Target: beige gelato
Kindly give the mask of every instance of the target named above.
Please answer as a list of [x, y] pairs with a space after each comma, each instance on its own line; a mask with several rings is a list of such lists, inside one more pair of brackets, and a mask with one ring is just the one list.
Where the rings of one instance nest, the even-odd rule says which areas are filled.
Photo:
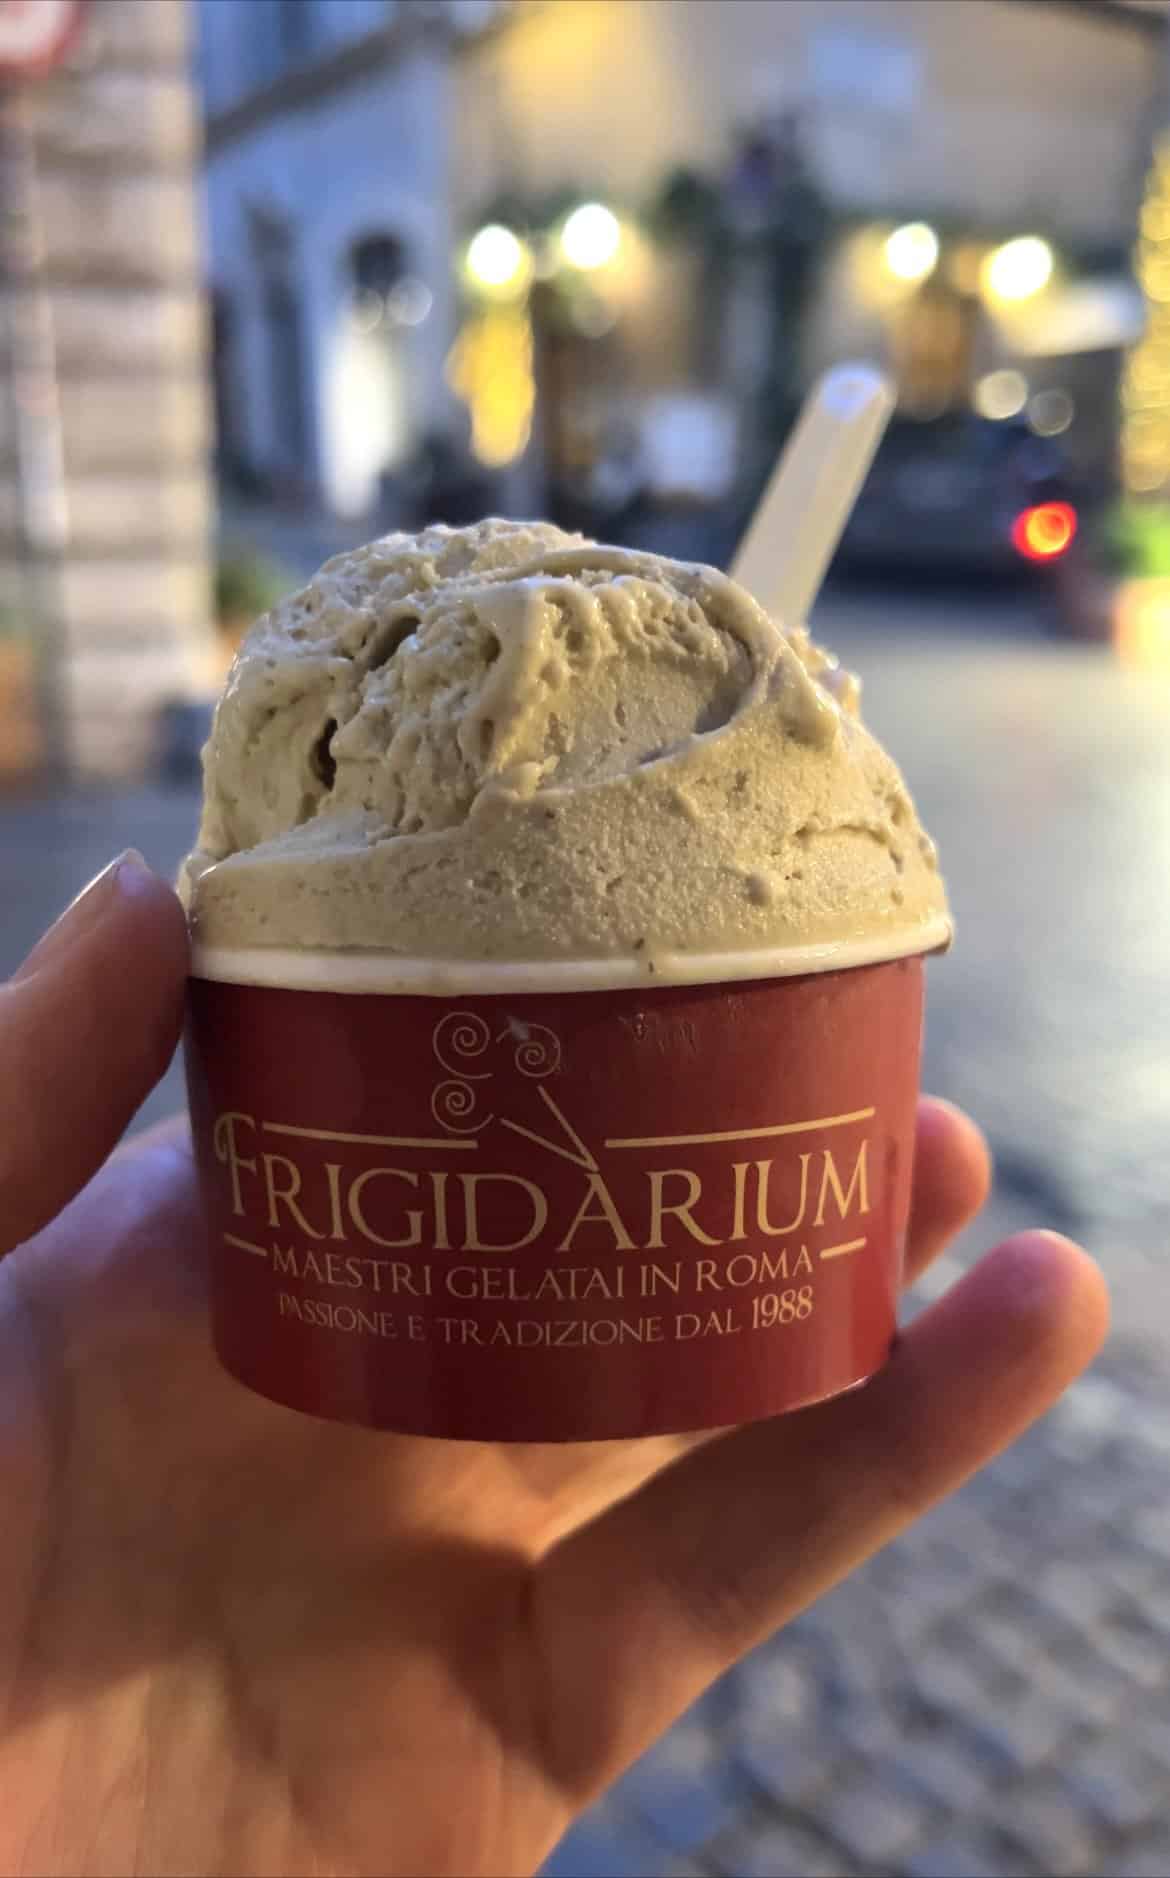
[[737, 585], [711, 568], [589, 543], [550, 526], [487, 521], [473, 527], [391, 535], [336, 559], [254, 626], [231, 671], [205, 756], [205, 809], [183, 884], [197, 940], [205, 947], [356, 948], [440, 960], [644, 959], [876, 939], [906, 953], [937, 942], [947, 905], [934, 854], [896, 767], [859, 720], [856, 684], [798, 628], [781, 628]]

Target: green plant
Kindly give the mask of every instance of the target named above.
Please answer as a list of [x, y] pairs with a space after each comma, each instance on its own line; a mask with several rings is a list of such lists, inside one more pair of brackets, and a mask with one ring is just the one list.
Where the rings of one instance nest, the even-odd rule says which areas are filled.
[[1132, 578], [1170, 578], [1170, 502], [1123, 500], [1110, 511], [1105, 520], [1102, 538], [1103, 558], [1112, 572]]
[[215, 572], [214, 593], [216, 616], [222, 622], [237, 622], [243, 619], [251, 620], [271, 609], [295, 584], [293, 578], [279, 565], [251, 548], [226, 549], [218, 559]]

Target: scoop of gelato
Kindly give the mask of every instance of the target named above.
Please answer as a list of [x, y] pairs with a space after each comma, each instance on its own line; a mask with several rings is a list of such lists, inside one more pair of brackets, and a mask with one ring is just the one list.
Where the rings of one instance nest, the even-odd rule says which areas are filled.
[[947, 914], [937, 863], [896, 767], [859, 720], [857, 684], [798, 627], [784, 631], [733, 581], [709, 567], [592, 543], [548, 525], [496, 521], [390, 536], [335, 559], [252, 629], [231, 671], [206, 751], [203, 825], [182, 879], [195, 934], [203, 945], [369, 950], [430, 959], [549, 960], [741, 951], [887, 936], [908, 951]]

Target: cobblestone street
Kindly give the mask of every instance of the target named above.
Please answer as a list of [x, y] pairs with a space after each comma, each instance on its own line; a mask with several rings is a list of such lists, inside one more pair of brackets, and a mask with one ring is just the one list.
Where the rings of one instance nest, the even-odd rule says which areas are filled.
[[[1017, 1226], [1049, 1223], [1084, 1239], [1104, 1264], [1115, 1293], [1115, 1333], [1101, 1363], [1022, 1444], [803, 1619], [732, 1672], [567, 1838], [546, 1869], [562, 1878], [708, 1873], [738, 1878], [850, 1878], [854, 1873], [946, 1878], [1170, 1875], [1170, 1292], [1164, 1268], [1170, 1240], [1170, 681], [1120, 671], [1105, 654], [1042, 637], [1019, 604], [983, 610], [836, 597], [823, 606], [818, 633], [864, 676], [867, 718], [895, 752], [941, 851], [959, 925], [955, 952], [932, 965], [925, 1084], [973, 1110], [994, 1143], [999, 1180], [985, 1219], [929, 1276], [934, 1293], [983, 1247]], [[55, 908], [115, 850], [133, 842], [162, 870], [175, 866], [195, 821], [190, 794], [151, 792], [125, 798], [84, 797], [0, 808], [0, 891], [5, 909], [0, 966], [10, 968]], [[181, 1099], [175, 1070], [150, 1115]]]

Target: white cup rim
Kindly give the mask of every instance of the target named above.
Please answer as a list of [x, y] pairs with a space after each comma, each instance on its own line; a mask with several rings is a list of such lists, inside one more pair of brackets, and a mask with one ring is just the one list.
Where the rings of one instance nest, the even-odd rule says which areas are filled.
[[517, 961], [418, 958], [359, 951], [298, 951], [286, 948], [193, 946], [191, 976], [203, 981], [296, 990], [445, 997], [627, 990], [798, 977], [882, 963], [948, 949], [954, 934], [950, 917], [940, 913], [913, 928], [804, 946], [707, 953], [658, 952], [646, 957]]

